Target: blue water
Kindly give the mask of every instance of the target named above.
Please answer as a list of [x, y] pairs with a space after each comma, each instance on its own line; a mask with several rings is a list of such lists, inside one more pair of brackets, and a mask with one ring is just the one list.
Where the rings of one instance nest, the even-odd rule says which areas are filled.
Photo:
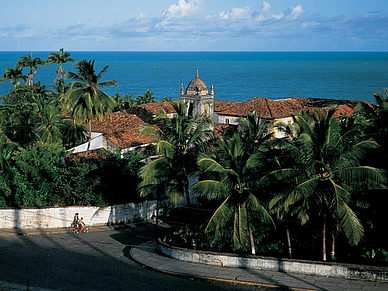
[[[114, 93], [140, 95], [147, 89], [153, 90], [155, 98], [171, 97], [176, 100], [179, 96], [181, 83], [186, 87], [195, 76], [197, 68], [199, 72], [199, 76], [209, 88], [213, 83], [216, 100], [243, 101], [256, 97], [266, 97], [272, 99], [281, 99], [293, 97], [347, 99], [374, 102], [372, 91], [383, 92], [383, 87], [388, 87], [388, 52], [74, 52], [70, 51], [71, 55], [76, 61], [82, 59], [94, 59], [98, 73], [105, 65], [109, 65], [108, 71], [104, 74], [102, 80], [112, 79], [119, 82], [119, 86], [104, 89], [107, 93], [113, 95]], [[19, 57], [31, 52], [0, 52], [0, 74], [2, 75], [7, 67], [13, 68], [17, 62]], [[56, 64], [46, 67], [39, 67], [34, 79], [49, 87], [55, 78]], [[0, 85], [0, 94], [6, 94], [12, 85], [8, 82]], [[32, 52], [33, 57], [38, 56], [45, 60], [50, 52]], [[72, 70], [73, 64], [65, 65], [65, 70]]]

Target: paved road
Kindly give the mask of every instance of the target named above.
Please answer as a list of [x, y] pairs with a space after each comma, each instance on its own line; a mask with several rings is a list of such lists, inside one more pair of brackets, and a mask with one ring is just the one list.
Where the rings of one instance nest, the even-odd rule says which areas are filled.
[[[158, 290], [258, 290], [258, 287], [228, 283], [208, 281], [202, 281], [190, 278], [183, 278], [157, 272], [142, 266], [130, 259], [129, 252], [131, 246], [145, 242], [153, 238], [154, 228], [149, 225], [143, 224], [133, 228], [95, 232], [84, 234], [57, 234], [34, 236], [0, 236], [0, 280], [16, 284], [34, 286], [50, 289], [65, 290]], [[268, 288], [268, 290], [285, 290], [281, 289]], [[259, 290], [267, 290], [265, 287]]]

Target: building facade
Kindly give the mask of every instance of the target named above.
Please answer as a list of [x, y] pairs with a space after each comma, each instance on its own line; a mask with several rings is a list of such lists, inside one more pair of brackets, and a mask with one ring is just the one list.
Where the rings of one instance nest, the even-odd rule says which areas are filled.
[[199, 77], [198, 70], [197, 71], [196, 76], [189, 84], [185, 91], [183, 88], [183, 83], [181, 84], [180, 101], [189, 104], [193, 104], [194, 108], [193, 112], [194, 116], [200, 114], [204, 113], [208, 116], [213, 116], [214, 112], [214, 92], [213, 85], [211, 85], [210, 94], [208, 89], [206, 85]]

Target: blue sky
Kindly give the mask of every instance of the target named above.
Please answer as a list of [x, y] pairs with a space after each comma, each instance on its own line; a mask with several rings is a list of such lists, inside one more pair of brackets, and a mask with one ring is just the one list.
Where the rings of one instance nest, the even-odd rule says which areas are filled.
[[368, 51], [388, 51], [388, 0], [218, 0], [69, 0], [63, 1], [41, 0], [22, 0], [16, 1], [0, 0], [2, 2], [0, 14], [0, 51], [56, 51], [62, 47], [67, 51], [91, 50], [96, 51], [230, 51]]

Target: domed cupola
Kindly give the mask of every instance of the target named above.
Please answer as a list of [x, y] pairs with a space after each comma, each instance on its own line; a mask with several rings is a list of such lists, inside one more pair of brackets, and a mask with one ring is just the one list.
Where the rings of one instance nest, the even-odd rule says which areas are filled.
[[198, 69], [196, 73], [196, 78], [191, 81], [184, 92], [183, 82], [181, 85], [180, 96], [180, 101], [186, 103], [190, 103], [194, 105], [193, 115], [204, 114], [208, 116], [213, 116], [214, 110], [214, 92], [213, 85], [211, 85], [211, 90], [210, 95], [208, 89], [205, 83], [199, 78]]
[[198, 70], [197, 69], [196, 78], [191, 81], [186, 89], [186, 94], [189, 95], [206, 95], [208, 94], [208, 90], [205, 83], [199, 78]]

